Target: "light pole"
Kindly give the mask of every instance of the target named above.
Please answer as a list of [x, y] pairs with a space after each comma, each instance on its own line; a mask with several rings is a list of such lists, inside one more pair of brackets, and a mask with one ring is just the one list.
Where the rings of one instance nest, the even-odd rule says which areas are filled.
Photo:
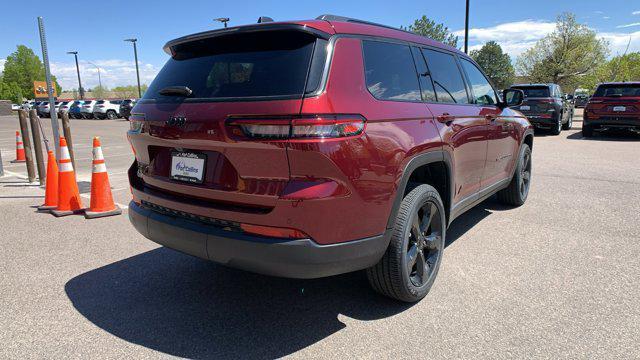
[[231, 21], [230, 20], [230, 18], [226, 17], [222, 17], [220, 18], [216, 18], [212, 20], [215, 21], [222, 22], [224, 24], [224, 28], [227, 28], [227, 22]]
[[135, 38], [131, 38], [129, 39], [125, 39], [124, 41], [133, 43], [135, 61], [136, 69], [137, 80], [138, 92], [138, 98], [142, 97], [141, 93], [141, 89], [139, 73], [139, 69], [137, 53], [137, 47], [136, 42], [137, 44], [137, 39]]
[[100, 68], [95, 64], [89, 61], [86, 62], [94, 66], [98, 71], [99, 83], [99, 85], [101, 89], [102, 91], [103, 89], [101, 82]]
[[81, 100], [85, 99], [84, 98], [84, 90], [81, 83], [81, 79], [79, 69], [78, 58], [77, 54], [79, 53], [76, 51], [70, 51], [66, 53], [69, 54], [73, 54], [75, 58], [76, 67], [79, 86], [79, 95]]
[[467, 53], [468, 53], [468, 42], [469, 22], [469, 4], [470, 0], [466, 0], [466, 6], [465, 25], [465, 31], [464, 48], [464, 52]]

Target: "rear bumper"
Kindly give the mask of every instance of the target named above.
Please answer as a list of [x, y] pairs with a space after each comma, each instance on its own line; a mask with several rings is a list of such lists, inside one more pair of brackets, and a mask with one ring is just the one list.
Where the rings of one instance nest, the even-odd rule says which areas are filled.
[[587, 125], [596, 128], [619, 128], [640, 129], [640, 117], [600, 117], [596, 119], [590, 119], [588, 118], [583, 120], [583, 125]]
[[358, 240], [328, 245], [320, 245], [310, 239], [278, 239], [247, 235], [243, 233], [226, 230], [208, 224], [154, 211], [132, 201], [129, 208], [129, 217], [131, 222], [140, 233], [154, 242], [179, 251], [228, 266], [267, 275], [295, 278], [319, 278], [364, 269], [377, 263], [386, 250], [389, 240], [387, 234]]
[[535, 114], [531, 114], [529, 115], [525, 115], [531, 124], [537, 127], [547, 127], [545, 128], [551, 127], [557, 125], [557, 118], [556, 114], [553, 114], [550, 118], [546, 117], [542, 117], [539, 115]]

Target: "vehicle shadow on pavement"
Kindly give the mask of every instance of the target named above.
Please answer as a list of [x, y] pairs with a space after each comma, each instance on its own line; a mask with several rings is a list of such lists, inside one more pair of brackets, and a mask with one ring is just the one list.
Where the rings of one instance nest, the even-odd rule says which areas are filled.
[[632, 132], [620, 131], [610, 131], [612, 130], [601, 133], [595, 133], [594, 136], [587, 138], [583, 137], [582, 132], [577, 132], [569, 135], [565, 138], [572, 140], [598, 141], [640, 141], [640, 135]]
[[[400, 313], [412, 306], [388, 299], [373, 292], [369, 287], [364, 271], [315, 280], [295, 280], [264, 276], [227, 268], [164, 248], [158, 248], [79, 275], [66, 283], [65, 290], [74, 307], [93, 324], [126, 341], [175, 356], [190, 358], [275, 358], [284, 356], [305, 348], [343, 329], [346, 325], [339, 320], [339, 315], [366, 321], [384, 318]], [[448, 245], [459, 238], [478, 222], [492, 213], [488, 210], [500, 205], [488, 200], [460, 217], [449, 228]]]

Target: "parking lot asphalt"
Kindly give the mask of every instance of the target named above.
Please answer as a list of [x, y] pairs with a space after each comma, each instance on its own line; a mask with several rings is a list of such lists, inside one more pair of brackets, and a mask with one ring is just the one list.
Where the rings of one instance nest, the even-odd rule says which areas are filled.
[[[640, 136], [618, 134], [582, 139], [579, 122], [559, 136], [537, 135], [534, 142], [532, 188], [526, 205], [508, 209], [491, 198], [454, 221], [449, 230], [448, 242], [439, 276], [429, 295], [416, 305], [402, 304], [384, 298], [371, 291], [362, 272], [306, 281], [266, 277], [226, 268], [160, 247], [140, 236], [128, 222], [126, 212], [121, 216], [92, 220], [77, 216], [62, 218], [36, 213], [33, 207], [43, 201], [44, 190], [25, 182], [25, 164], [8, 164], [15, 154], [14, 136], [18, 117], [0, 117], [0, 150], [7, 175], [0, 180], [0, 356], [4, 358], [160, 358], [170, 356], [197, 358], [392, 358], [640, 358]], [[124, 135], [129, 123], [122, 120], [72, 120], [80, 188], [88, 195], [92, 135], [101, 136], [116, 202], [126, 206], [130, 197], [125, 173], [133, 157]]]

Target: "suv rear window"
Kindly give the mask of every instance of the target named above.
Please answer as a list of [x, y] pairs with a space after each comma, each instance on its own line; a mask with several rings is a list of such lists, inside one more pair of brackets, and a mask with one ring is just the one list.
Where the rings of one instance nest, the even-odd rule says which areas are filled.
[[364, 58], [366, 82], [368, 90], [375, 98], [383, 100], [396, 100], [421, 101], [420, 88], [418, 82], [418, 78], [411, 51], [409, 46], [377, 41], [368, 41], [366, 40], [362, 42]]
[[316, 40], [315, 36], [303, 32], [291, 31], [274, 31], [230, 35], [199, 40], [177, 45], [172, 48], [174, 53], [159, 73], [145, 94], [145, 99], [175, 99], [175, 96], [158, 94], [161, 89], [172, 86], [186, 86], [192, 91], [191, 98], [217, 99], [223, 98], [264, 97], [300, 97], [305, 91], [305, 84]]
[[522, 90], [524, 94], [524, 97], [551, 97], [550, 92], [548, 87], [540, 86], [536, 87], [512, 87], [515, 89]]
[[640, 96], [640, 85], [636, 84], [613, 84], [609, 85], [599, 85], [594, 94], [595, 97], [611, 97], [634, 96]]
[[99, 100], [95, 103], [98, 104], [104, 104], [105, 102], [105, 100]]

